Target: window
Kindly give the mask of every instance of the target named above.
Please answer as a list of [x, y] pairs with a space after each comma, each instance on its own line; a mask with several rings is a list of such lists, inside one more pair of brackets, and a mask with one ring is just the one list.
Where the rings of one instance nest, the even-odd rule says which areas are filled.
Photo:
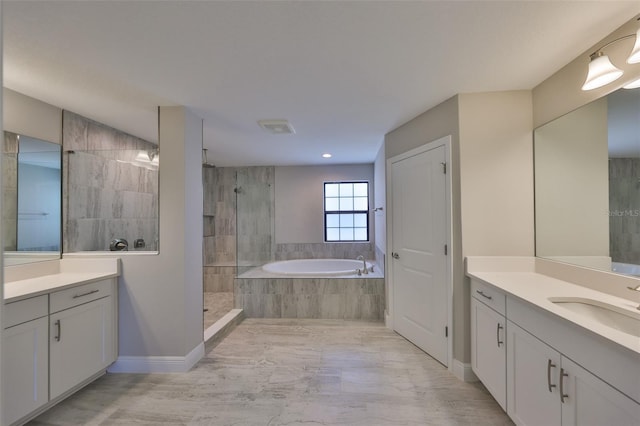
[[353, 241], [369, 241], [369, 223], [368, 182], [325, 182], [324, 188], [325, 242]]

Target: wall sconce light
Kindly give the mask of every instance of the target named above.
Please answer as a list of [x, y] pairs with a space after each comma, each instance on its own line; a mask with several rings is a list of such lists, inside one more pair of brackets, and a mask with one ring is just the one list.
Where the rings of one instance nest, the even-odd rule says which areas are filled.
[[[601, 87], [614, 81], [621, 77], [624, 72], [612, 64], [608, 56], [603, 53], [603, 50], [609, 46], [619, 41], [635, 37], [635, 44], [626, 62], [630, 64], [640, 63], [640, 28], [636, 34], [632, 34], [621, 37], [610, 42], [601, 47], [591, 54], [588, 69], [587, 77], [582, 87], [583, 92]], [[628, 89], [640, 87], [640, 79], [623, 86]]]

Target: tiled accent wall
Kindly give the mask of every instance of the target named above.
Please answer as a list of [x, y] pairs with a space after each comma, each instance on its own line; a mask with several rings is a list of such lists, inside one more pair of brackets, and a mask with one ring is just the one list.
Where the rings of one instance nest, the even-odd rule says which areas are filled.
[[[153, 251], [158, 249], [158, 168], [148, 162], [141, 161], [139, 155], [146, 152], [151, 158], [159, 153], [156, 145], [65, 110], [63, 116], [63, 219], [64, 252], [95, 251], [109, 250], [109, 242], [115, 238], [125, 238], [129, 244], [129, 250]], [[139, 249], [134, 248], [135, 239], [144, 239], [147, 247]]]
[[17, 250], [17, 177], [18, 173], [17, 166], [18, 141], [17, 134], [5, 131], [3, 141], [2, 174], [2, 233], [4, 250], [13, 251]]
[[615, 158], [609, 160], [609, 197], [610, 255], [613, 261], [634, 264], [640, 264], [640, 158]]
[[382, 320], [384, 312], [384, 279], [378, 278], [251, 278], [236, 278], [234, 299], [236, 308], [242, 308], [247, 318], [308, 318], [362, 320]]
[[375, 259], [374, 244], [370, 242], [368, 243], [293, 243], [277, 244], [275, 260], [310, 259], [327, 258], [350, 259], [354, 259], [362, 254], [366, 259], [371, 260]]

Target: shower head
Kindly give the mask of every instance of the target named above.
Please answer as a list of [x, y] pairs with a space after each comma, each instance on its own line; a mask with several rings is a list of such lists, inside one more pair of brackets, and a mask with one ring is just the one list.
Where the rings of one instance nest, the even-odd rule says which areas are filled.
[[203, 155], [203, 165], [202, 163], [203, 168], [215, 168], [216, 166], [212, 164], [211, 165], [208, 161], [207, 155], [208, 149], [204, 148], [202, 149]]

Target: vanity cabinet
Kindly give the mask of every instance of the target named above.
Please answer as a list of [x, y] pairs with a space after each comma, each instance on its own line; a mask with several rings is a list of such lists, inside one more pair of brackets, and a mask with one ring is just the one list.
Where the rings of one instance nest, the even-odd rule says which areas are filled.
[[[5, 321], [2, 350], [3, 375], [2, 386], [3, 407], [0, 425], [21, 425], [102, 375], [117, 358], [117, 278], [110, 277], [94, 281], [68, 285], [57, 291], [55, 287], [35, 293], [26, 293], [17, 300], [10, 298], [4, 307]], [[51, 276], [18, 282], [24, 286], [33, 284], [45, 287], [48, 282], [62, 282], [61, 276]], [[68, 277], [70, 281], [81, 274]]]
[[6, 425], [11, 424], [47, 403], [49, 398], [48, 387], [48, 296], [45, 295], [12, 303], [5, 305], [5, 319], [7, 326], [4, 331], [4, 336], [2, 360], [3, 364], [3, 407], [1, 424]]
[[503, 409], [507, 410], [506, 373], [506, 357], [505, 330], [506, 320], [504, 315], [505, 303], [505, 295], [475, 281], [472, 285], [471, 314], [471, 337], [472, 369]]
[[535, 337], [509, 320], [507, 326], [507, 341], [508, 413], [517, 425], [571, 426], [594, 425], [636, 425], [640, 419], [640, 412], [638, 404], [608, 384]]
[[103, 370], [115, 360], [114, 321], [112, 303], [111, 284], [108, 280], [54, 293], [51, 296], [51, 314], [49, 319], [50, 335], [50, 398], [55, 398]]

